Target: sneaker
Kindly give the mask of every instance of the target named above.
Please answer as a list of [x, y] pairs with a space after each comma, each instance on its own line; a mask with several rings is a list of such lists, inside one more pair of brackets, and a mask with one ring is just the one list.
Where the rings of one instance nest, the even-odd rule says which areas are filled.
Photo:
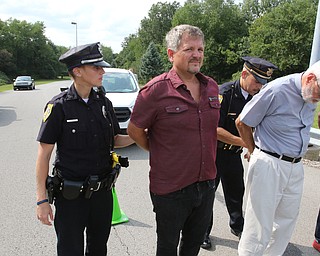
[[211, 240], [209, 236], [206, 236], [202, 244], [201, 243], [201, 248], [206, 249], [210, 249], [212, 247]]
[[314, 239], [313, 246], [319, 253], [320, 251], [320, 243], [319, 243], [315, 240]]

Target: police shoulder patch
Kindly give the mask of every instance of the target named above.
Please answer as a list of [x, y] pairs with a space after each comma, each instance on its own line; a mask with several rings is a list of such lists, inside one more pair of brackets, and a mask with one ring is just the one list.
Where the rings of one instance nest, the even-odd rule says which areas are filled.
[[53, 104], [48, 104], [46, 109], [44, 113], [43, 120], [43, 122], [47, 122], [46, 121], [52, 112]]
[[223, 99], [223, 95], [220, 95], [219, 93], [219, 103], [221, 103]]

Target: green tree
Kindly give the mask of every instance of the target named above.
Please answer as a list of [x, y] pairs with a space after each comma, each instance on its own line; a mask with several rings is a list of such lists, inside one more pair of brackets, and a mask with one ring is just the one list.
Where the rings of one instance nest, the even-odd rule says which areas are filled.
[[10, 20], [0, 22], [0, 49], [3, 53], [5, 52], [9, 53], [12, 57], [11, 59], [14, 69], [6, 70], [8, 76], [12, 78], [18, 75], [28, 74], [35, 77], [48, 78], [55, 78], [57, 74], [57, 67], [59, 67], [57, 53], [53, 43], [44, 36], [45, 25], [41, 22], [37, 22], [33, 24], [26, 21], [21, 21], [14, 19], [8, 19]]
[[[122, 67], [128, 69], [133, 69], [135, 73], [139, 73], [141, 63], [141, 59], [146, 50], [152, 41], [158, 48], [162, 48], [165, 35], [171, 28], [171, 21], [173, 16], [175, 12], [180, 6], [180, 4], [176, 2], [170, 3], [160, 3], [160, 2], [151, 6], [147, 16], [141, 21], [139, 30], [138, 30], [137, 34], [132, 34], [126, 37], [122, 45], [122, 50], [117, 56], [114, 62], [117, 67]], [[167, 58], [164, 55], [163, 58]]]
[[274, 8], [287, 2], [291, 2], [293, 0], [243, 0], [243, 3], [241, 4], [240, 5], [244, 14], [246, 18], [246, 23], [250, 24], [256, 19], [260, 17], [264, 14], [270, 11]]
[[153, 42], [151, 42], [148, 47], [145, 53], [142, 57], [141, 62], [140, 73], [140, 77], [141, 77], [143, 82], [146, 82], [156, 76], [162, 73], [163, 71], [163, 66], [161, 56], [156, 46]]
[[101, 45], [102, 51], [103, 56], [105, 61], [109, 63], [110, 65], [112, 64], [114, 59], [114, 55], [112, 50], [111, 47], [109, 47]]
[[317, 9], [317, 6], [313, 0], [293, 0], [292, 2], [288, 2], [277, 6], [256, 20], [254, 22], [250, 28], [250, 38], [249, 36], [251, 54], [265, 58], [276, 64], [279, 68], [281, 72], [277, 72], [280, 76], [289, 73], [300, 72], [308, 67], [310, 56]]
[[145, 49], [148, 47], [150, 42], [152, 42], [157, 45], [162, 45], [166, 33], [170, 30], [172, 25], [171, 22], [176, 10], [180, 8], [180, 4], [175, 1], [173, 3], [169, 3], [165, 2], [165, 3], [158, 2], [157, 4], [153, 4], [148, 13], [148, 17], [145, 18], [141, 21], [139, 30], [138, 31], [138, 35], [140, 38], [142, 45]]
[[14, 62], [13, 63], [12, 53], [5, 49], [1, 49], [0, 52], [0, 70], [6, 74], [11, 74], [15, 72], [16, 68], [16, 66]]
[[124, 42], [122, 44], [123, 49], [117, 56], [115, 60], [116, 65], [114, 66], [117, 67], [121, 67], [127, 69], [133, 69], [135, 73], [136, 71], [137, 73], [140, 68], [141, 56], [142, 56], [145, 48], [143, 48], [140, 39], [141, 38], [134, 34], [132, 34], [125, 38]]

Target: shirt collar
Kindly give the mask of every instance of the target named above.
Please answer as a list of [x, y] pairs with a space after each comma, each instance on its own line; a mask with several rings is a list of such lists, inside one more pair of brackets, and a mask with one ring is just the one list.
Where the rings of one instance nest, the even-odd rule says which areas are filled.
[[[69, 90], [68, 89], [67, 96], [67, 100], [74, 100], [81, 99], [81, 98], [78, 94], [75, 88], [74, 83], [72, 83]], [[89, 95], [89, 99], [88, 102], [92, 100], [98, 100], [102, 97], [99, 94], [92, 89], [91, 90], [91, 91]]]
[[247, 99], [249, 95], [249, 93], [242, 88], [241, 87], [241, 92], [244, 98]]
[[[182, 85], [184, 85], [184, 83], [178, 75], [176, 71], [172, 68], [168, 73], [168, 79], [169, 77], [174, 87], [177, 88]], [[196, 74], [196, 76], [199, 80], [201, 85], [207, 85], [208, 81], [208, 78], [201, 73], [200, 72]]]

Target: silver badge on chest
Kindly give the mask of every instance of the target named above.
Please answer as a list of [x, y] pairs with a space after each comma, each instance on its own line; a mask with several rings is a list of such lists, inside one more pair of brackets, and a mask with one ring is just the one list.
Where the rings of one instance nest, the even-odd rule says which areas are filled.
[[102, 106], [102, 112], [105, 119], [107, 119], [107, 114], [105, 106]]

